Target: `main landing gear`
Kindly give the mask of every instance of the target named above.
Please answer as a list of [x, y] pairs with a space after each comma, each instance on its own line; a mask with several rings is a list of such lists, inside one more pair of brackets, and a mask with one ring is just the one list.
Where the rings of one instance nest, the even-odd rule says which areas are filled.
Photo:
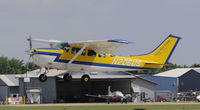
[[87, 83], [91, 80], [90, 79], [89, 75], [85, 74], [81, 77], [81, 82], [86, 83]]
[[[63, 77], [63, 78], [65, 82], [69, 82], [72, 81], [72, 75], [70, 73], [66, 73]], [[85, 74], [81, 77], [81, 82], [86, 83], [87, 83], [91, 80], [90, 79], [89, 75]]]
[[[65, 73], [67, 74], [64, 74], [63, 78], [65, 82], [69, 82], [72, 81], [72, 75], [69, 73]], [[89, 75], [85, 74], [83, 75], [82, 75], [81, 80], [82, 81], [80, 82], [87, 83], [91, 80], [90, 79]]]
[[72, 81], [72, 75], [70, 73], [66, 73], [63, 77], [63, 78], [65, 82], [69, 82]]
[[[42, 82], [45, 82], [47, 79], [47, 75], [46, 75], [49, 71], [50, 70], [46, 68], [44, 73], [39, 76], [39, 80]], [[72, 75], [70, 73], [66, 73], [65, 75], [64, 73], [63, 79], [65, 82], [69, 82], [72, 81]], [[83, 76], [82, 74], [81, 81], [81, 82], [86, 83], [88, 83], [90, 80], [90, 76], [86, 74], [84, 74]]]

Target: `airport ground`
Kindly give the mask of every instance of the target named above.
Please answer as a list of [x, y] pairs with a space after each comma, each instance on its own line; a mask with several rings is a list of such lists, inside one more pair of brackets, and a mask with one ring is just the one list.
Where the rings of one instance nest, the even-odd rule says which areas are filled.
[[134, 110], [138, 109], [153, 110], [200, 110], [200, 103], [194, 102], [180, 102], [176, 103], [172, 102], [163, 102], [159, 103], [127, 103], [129, 104], [113, 103], [109, 104], [103, 103], [76, 103], [58, 104], [34, 104], [18, 105], [14, 105], [0, 106], [0, 110]]

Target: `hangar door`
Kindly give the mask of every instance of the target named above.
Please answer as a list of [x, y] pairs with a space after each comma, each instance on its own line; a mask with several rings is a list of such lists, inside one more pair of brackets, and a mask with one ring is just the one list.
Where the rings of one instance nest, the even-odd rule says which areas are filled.
[[57, 96], [57, 102], [90, 102], [107, 101], [105, 100], [92, 100], [85, 96], [87, 94], [97, 95], [100, 94], [104, 95], [108, 94], [108, 86], [111, 86], [111, 91], [116, 91], [116, 90], [120, 91], [124, 94], [130, 94], [131, 92], [131, 80], [127, 79], [122, 80], [122, 79], [118, 80], [92, 80], [87, 84], [81, 83], [81, 81], [75, 81], [69, 82], [57, 81], [56, 84], [57, 92], [56, 90]]

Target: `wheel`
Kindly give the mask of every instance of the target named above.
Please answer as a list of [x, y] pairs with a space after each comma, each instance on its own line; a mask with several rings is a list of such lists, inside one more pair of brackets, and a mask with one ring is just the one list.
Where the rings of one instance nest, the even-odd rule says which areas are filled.
[[45, 74], [41, 74], [39, 77], [39, 79], [41, 82], [45, 82], [47, 80], [47, 76]]
[[86, 83], [90, 81], [90, 79], [89, 75], [86, 75], [86, 74], [82, 76], [81, 79], [82, 82]]
[[129, 103], [128, 102], [126, 98], [125, 100], [125, 104]]
[[63, 78], [65, 82], [70, 82], [72, 79], [72, 75], [68, 73], [66, 73]]
[[110, 104], [110, 99], [107, 99], [107, 104]]

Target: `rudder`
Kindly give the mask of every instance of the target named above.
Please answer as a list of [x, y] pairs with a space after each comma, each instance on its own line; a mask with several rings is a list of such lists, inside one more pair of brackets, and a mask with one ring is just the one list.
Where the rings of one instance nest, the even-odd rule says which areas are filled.
[[169, 35], [158, 47], [151, 52], [147, 54], [138, 56], [136, 57], [143, 59], [157, 63], [162, 65], [167, 64], [168, 61], [172, 54], [178, 43], [181, 38], [181, 37], [176, 36], [172, 35]]

